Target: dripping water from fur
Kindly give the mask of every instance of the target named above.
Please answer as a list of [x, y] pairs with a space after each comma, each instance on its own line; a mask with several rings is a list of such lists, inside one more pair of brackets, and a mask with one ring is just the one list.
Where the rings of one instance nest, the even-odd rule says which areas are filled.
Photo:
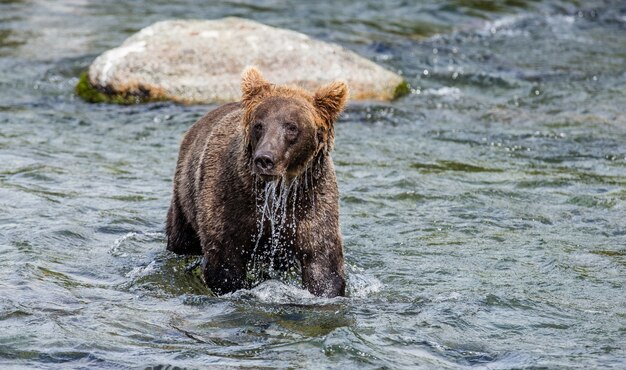
[[248, 266], [248, 279], [252, 286], [257, 285], [268, 278], [281, 280], [285, 282], [301, 286], [300, 265], [293, 251], [297, 232], [297, 213], [302, 207], [302, 202], [307, 199], [306, 194], [313, 189], [313, 170], [309, 167], [299, 176], [289, 179], [285, 176], [272, 181], [262, 182], [258, 176], [255, 181], [257, 232], [252, 238], [254, 245], [252, 257]]

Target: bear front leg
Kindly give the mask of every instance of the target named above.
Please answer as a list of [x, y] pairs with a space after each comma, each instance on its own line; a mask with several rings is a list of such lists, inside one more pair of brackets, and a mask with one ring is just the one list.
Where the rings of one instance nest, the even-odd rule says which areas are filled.
[[225, 253], [214, 248], [205, 252], [202, 264], [204, 280], [208, 287], [217, 295], [221, 295], [245, 288], [246, 286], [246, 267], [242, 257], [236, 253]]
[[317, 296], [330, 297], [345, 296], [345, 273], [343, 247], [338, 218], [337, 199], [330, 194], [331, 198], [323, 202], [319, 199], [317, 208], [300, 220], [297, 229], [297, 252], [302, 270], [302, 278], [304, 286], [308, 291]]
[[314, 295], [332, 298], [338, 296], [345, 296], [345, 274], [341, 247], [339, 244], [339, 251], [335, 250], [334, 253], [314, 253], [311, 255], [304, 255], [301, 262], [303, 283], [305, 288]]
[[201, 255], [202, 253], [200, 241], [195, 230], [185, 217], [178, 201], [178, 197], [174, 193], [168, 213], [166, 223], [167, 245], [167, 250], [168, 250], [177, 254], [188, 255]]

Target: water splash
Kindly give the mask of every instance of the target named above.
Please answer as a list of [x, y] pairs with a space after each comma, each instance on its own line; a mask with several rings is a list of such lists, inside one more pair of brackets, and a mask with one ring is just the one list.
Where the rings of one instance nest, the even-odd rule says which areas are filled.
[[349, 296], [353, 298], [364, 298], [372, 296], [381, 291], [384, 287], [383, 283], [377, 278], [366, 273], [363, 268], [349, 264], [346, 266], [348, 269], [347, 291]]
[[306, 290], [297, 287], [277, 280], [268, 280], [263, 282], [251, 289], [242, 289], [225, 296], [236, 299], [250, 299], [264, 303], [283, 304], [292, 304], [296, 303], [305, 304], [311, 304], [318, 303], [317, 297], [316, 297]]
[[159, 232], [129, 232], [114, 240], [112, 245], [109, 250], [110, 254], [115, 257], [128, 257], [130, 253], [134, 252], [134, 251], [144, 247], [144, 243], [163, 239], [165, 237], [163, 233]]

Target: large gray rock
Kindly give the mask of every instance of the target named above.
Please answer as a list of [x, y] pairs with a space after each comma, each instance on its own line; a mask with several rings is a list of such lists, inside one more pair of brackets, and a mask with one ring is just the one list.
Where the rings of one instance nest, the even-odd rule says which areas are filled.
[[313, 39], [301, 33], [272, 27], [244, 19], [230, 17], [218, 20], [178, 20], [158, 22], [142, 30], [129, 38], [119, 47], [105, 52], [94, 61], [88, 70], [88, 81], [91, 86], [110, 96], [142, 96], [149, 99], [165, 99], [188, 103], [211, 103], [240, 100], [240, 73], [249, 65], [257, 66], [268, 80], [278, 84], [296, 84], [312, 90], [334, 79], [343, 79], [349, 84], [352, 100], [390, 100], [408, 89], [401, 77], [339, 46]]

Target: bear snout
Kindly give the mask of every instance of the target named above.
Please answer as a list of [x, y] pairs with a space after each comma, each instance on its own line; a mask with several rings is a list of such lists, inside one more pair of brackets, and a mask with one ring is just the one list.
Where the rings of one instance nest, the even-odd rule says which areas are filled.
[[275, 166], [274, 155], [270, 152], [266, 151], [262, 151], [255, 154], [254, 161], [255, 168], [258, 170], [260, 174], [266, 175], [270, 175]]

